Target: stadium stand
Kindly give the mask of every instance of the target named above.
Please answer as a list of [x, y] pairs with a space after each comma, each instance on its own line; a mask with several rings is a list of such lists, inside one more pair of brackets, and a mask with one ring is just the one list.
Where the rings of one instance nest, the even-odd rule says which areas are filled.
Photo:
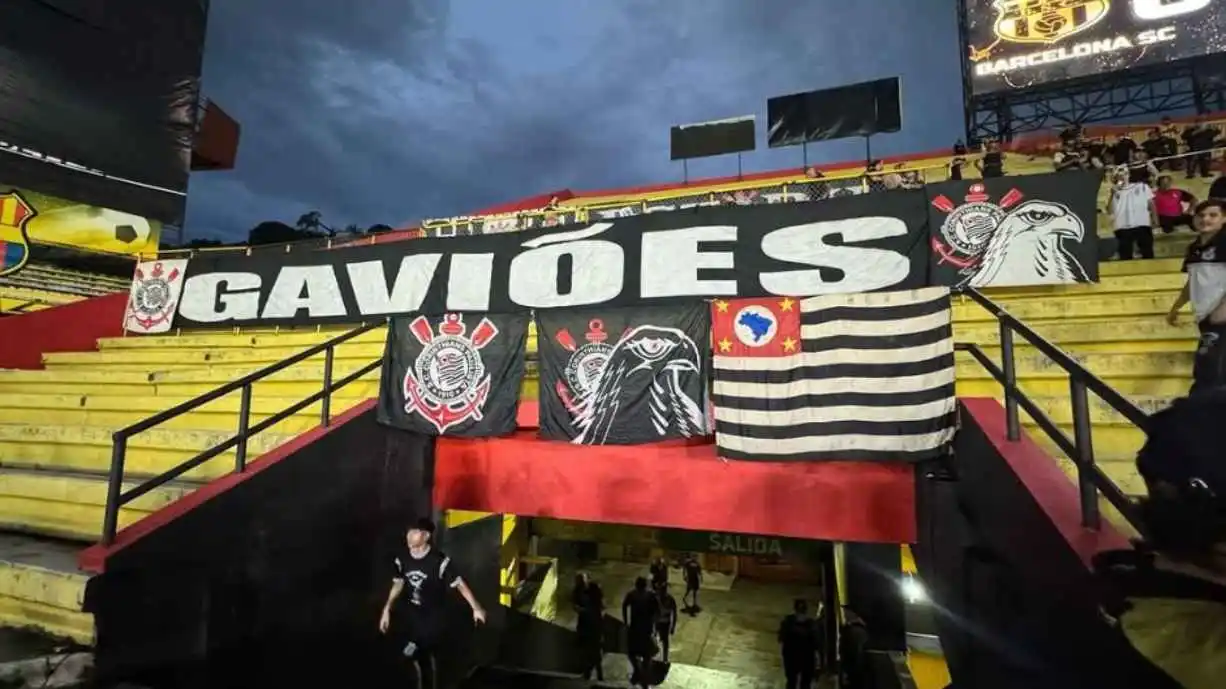
[[128, 291], [131, 280], [127, 278], [68, 269], [49, 264], [31, 263], [15, 273], [0, 278], [0, 315], [26, 313], [105, 294]]
[[[300, 330], [188, 333], [170, 336], [101, 338], [95, 351], [49, 353], [43, 356], [44, 370], [0, 370], [0, 529], [11, 533], [0, 540], [0, 597], [0, 623], [33, 627], [88, 643], [92, 635], [91, 621], [79, 608], [87, 576], [76, 568], [74, 553], [100, 534], [113, 431], [341, 333], [344, 327]], [[1195, 333], [1191, 324], [1171, 329], [1162, 318], [1183, 281], [1176, 258], [1103, 263], [1101, 284], [990, 290], [990, 296], [1146, 410], [1159, 409], [1187, 390]], [[688, 186], [579, 194], [562, 191], [489, 210], [484, 216], [541, 217], [567, 209], [597, 210], [627, 203], [654, 203], [700, 194], [719, 195], [783, 184], [808, 185], [849, 180], [868, 189], [875, 178], [914, 172], [924, 181], [946, 180], [950, 156], [936, 153], [885, 162], [885, 171], [868, 175], [863, 165], [833, 165], [819, 170], [772, 173], [744, 180], [713, 180]], [[128, 451], [127, 480], [154, 476], [234, 434], [239, 397], [231, 395], [136, 438]], [[1111, 477], [1130, 494], [1143, 490], [1131, 462], [1142, 436], [1109, 408], [1092, 400], [1096, 455]], [[1028, 347], [1018, 347], [1017, 370], [1021, 386], [1069, 433], [1072, 423], [1066, 374]], [[323, 376], [322, 356], [294, 366], [254, 386], [253, 423], [318, 390]], [[13, 294], [67, 300], [124, 289], [127, 281], [63, 275], [41, 268], [21, 277], [31, 283], [3, 283]], [[120, 514], [121, 528], [233, 468], [232, 451], [192, 471], [187, 481], [168, 484], [128, 506]], [[999, 357], [999, 332], [994, 318], [970, 301], [956, 304], [955, 325], [957, 340], [975, 343]], [[374, 329], [337, 348], [334, 374], [339, 377], [382, 356], [383, 329]], [[318, 423], [318, 407], [310, 407], [252, 440], [252, 458]], [[968, 357], [958, 362], [958, 395], [1000, 397], [1000, 386]], [[1048, 172], [1054, 163], [1042, 142], [1031, 141], [1009, 153], [1008, 174]], [[335, 414], [376, 394], [377, 372], [344, 389], [332, 404]], [[1160, 256], [1179, 256], [1188, 234], [1161, 238]], [[421, 236], [416, 228], [378, 235], [379, 243]], [[461, 225], [467, 218], [425, 222], [422, 229]], [[521, 395], [535, 398], [536, 381], [531, 370]], [[1203, 198], [1208, 180], [1194, 180], [1190, 191]], [[1069, 473], [1073, 465], [1049, 448]], [[1099, 235], [1110, 236], [1110, 229], [1100, 222]], [[1043, 434], [1029, 434], [1046, 444]]]

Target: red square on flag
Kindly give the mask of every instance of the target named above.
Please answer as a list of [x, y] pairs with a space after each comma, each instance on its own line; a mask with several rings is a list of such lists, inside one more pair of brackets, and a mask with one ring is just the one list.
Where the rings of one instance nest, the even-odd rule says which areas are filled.
[[778, 357], [801, 353], [801, 322], [799, 301], [788, 297], [773, 298], [716, 300], [712, 304], [712, 320], [713, 350], [715, 356], [752, 357]]

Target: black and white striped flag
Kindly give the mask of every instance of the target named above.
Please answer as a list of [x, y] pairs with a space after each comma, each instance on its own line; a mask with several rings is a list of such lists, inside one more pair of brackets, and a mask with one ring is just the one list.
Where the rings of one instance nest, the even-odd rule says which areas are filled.
[[940, 455], [955, 433], [955, 370], [949, 289], [937, 287], [910, 291], [826, 295], [802, 299], [781, 298], [714, 301], [713, 306], [714, 384], [713, 397], [718, 452], [722, 458], [772, 461], [823, 460], [919, 461]]

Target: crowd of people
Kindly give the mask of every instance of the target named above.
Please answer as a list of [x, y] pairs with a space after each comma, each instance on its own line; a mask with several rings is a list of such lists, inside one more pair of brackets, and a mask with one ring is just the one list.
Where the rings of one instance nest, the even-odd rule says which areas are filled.
[[[702, 610], [698, 599], [703, 577], [702, 569], [697, 558], [690, 553], [680, 560], [684, 591], [680, 604], [671, 592], [668, 565], [662, 557], [650, 564], [648, 576], [637, 577], [632, 588], [622, 599], [620, 612], [625, 632], [624, 647], [631, 668], [631, 686], [646, 688], [661, 681], [658, 662], [670, 663], [671, 640], [676, 634], [680, 615], [698, 616]], [[792, 611], [781, 619], [776, 635], [787, 689], [811, 689], [831, 664], [824, 656], [827, 651], [825, 612], [819, 603], [814, 609], [806, 599], [794, 600]], [[585, 573], [578, 573], [570, 597], [570, 603], [576, 615], [576, 637], [585, 679], [604, 680], [603, 661], [606, 651], [616, 642], [610, 639], [606, 622], [607, 597], [601, 585]], [[872, 686], [867, 650], [868, 636], [863, 620], [849, 609], [844, 611], [844, 624], [840, 629], [838, 654], [844, 687], [866, 689]]]
[[[653, 661], [659, 655], [664, 663], [670, 662], [671, 638], [675, 635], [680, 614], [697, 615], [701, 609], [698, 602], [703, 573], [697, 558], [691, 554], [680, 561], [685, 589], [680, 605], [669, 589], [669, 567], [663, 558], [657, 558], [650, 566], [650, 585], [647, 577], [638, 576], [632, 590], [623, 597], [621, 612], [626, 631], [625, 647], [631, 666], [631, 685], [646, 687], [651, 685]], [[603, 659], [607, 645], [605, 619], [606, 602], [603, 588], [585, 573], [578, 573], [571, 594], [571, 604], [576, 615], [576, 632], [585, 678], [603, 680]]]

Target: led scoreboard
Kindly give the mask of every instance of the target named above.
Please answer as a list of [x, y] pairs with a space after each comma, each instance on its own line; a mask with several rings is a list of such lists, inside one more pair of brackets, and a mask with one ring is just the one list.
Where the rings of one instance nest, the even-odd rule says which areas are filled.
[[1226, 0], [966, 0], [966, 47], [969, 54], [972, 89], [975, 94], [1025, 87], [1226, 51]]

